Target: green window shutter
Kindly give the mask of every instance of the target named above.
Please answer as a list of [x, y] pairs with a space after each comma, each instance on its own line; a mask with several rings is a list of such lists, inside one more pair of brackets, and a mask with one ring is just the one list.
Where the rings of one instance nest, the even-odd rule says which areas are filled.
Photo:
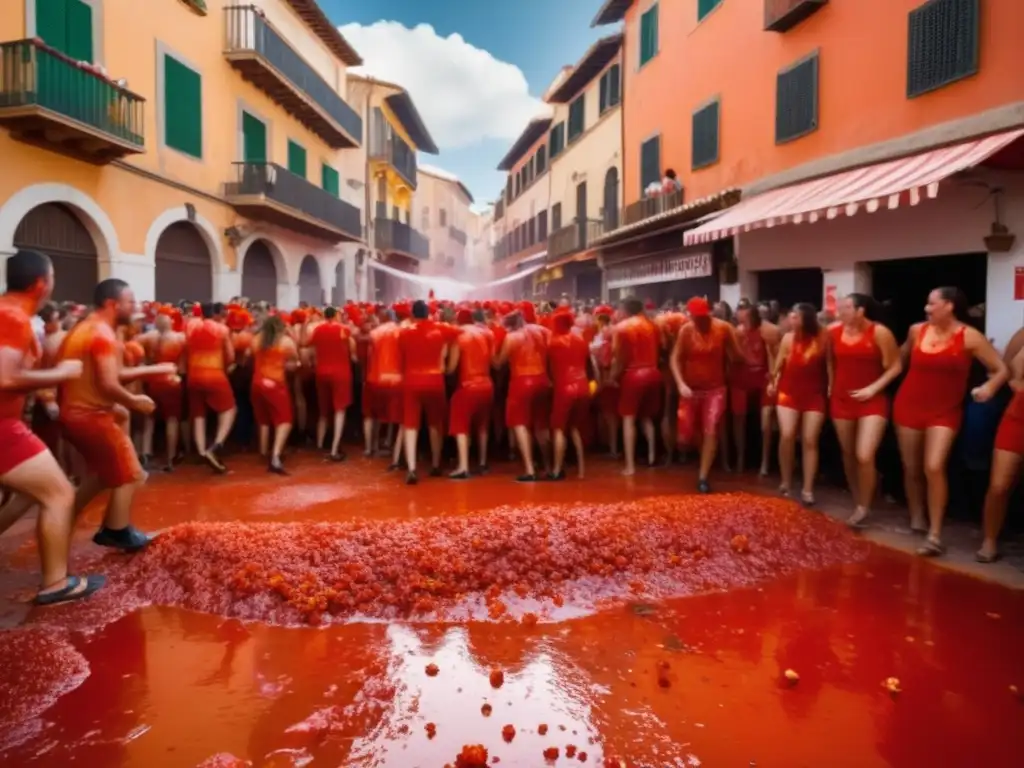
[[660, 164], [660, 137], [656, 136], [643, 143], [641, 147], [641, 191], [642, 196], [647, 187], [653, 183], [659, 182], [662, 177]]
[[322, 166], [322, 188], [331, 194], [336, 197], [340, 197], [340, 190], [339, 175], [338, 171], [329, 165], [325, 163]]
[[612, 107], [618, 105], [621, 99], [621, 68], [619, 64], [614, 64], [607, 73], [609, 79], [608, 96], [608, 107]]
[[697, 16], [699, 22], [716, 7], [720, 4], [722, 0], [698, 0], [698, 5]]
[[67, 10], [68, 0], [36, 0], [36, 36], [40, 38], [49, 46], [63, 52], [67, 51]]
[[640, 64], [642, 66], [655, 56], [658, 49], [658, 5], [654, 4], [641, 17]]
[[302, 178], [306, 178], [307, 162], [307, 157], [305, 148], [290, 139], [288, 142], [288, 170]]
[[243, 137], [243, 160], [248, 163], [265, 163], [267, 159], [267, 132], [266, 125], [259, 119], [243, 111], [242, 127]]
[[65, 0], [67, 25], [65, 53], [74, 60], [93, 62], [94, 58], [93, 43], [93, 24], [92, 7], [80, 0]]
[[202, 125], [202, 84], [200, 75], [173, 57], [165, 54], [164, 59], [164, 141], [166, 145], [197, 158], [201, 158], [203, 146]]

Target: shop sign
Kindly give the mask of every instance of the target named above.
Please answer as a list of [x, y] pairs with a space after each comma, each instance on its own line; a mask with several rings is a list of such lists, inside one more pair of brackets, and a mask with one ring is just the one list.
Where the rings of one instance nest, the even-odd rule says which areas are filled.
[[666, 282], [711, 276], [712, 272], [712, 258], [710, 252], [682, 255], [608, 268], [608, 289], [620, 289], [625, 287]]

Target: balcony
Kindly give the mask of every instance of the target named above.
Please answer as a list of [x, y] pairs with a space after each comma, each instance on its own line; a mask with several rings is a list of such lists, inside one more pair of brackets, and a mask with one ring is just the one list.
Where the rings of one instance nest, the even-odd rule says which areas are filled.
[[547, 259], [549, 263], [582, 251], [592, 242], [603, 234], [604, 229], [603, 222], [589, 219], [581, 222], [574, 222], [556, 231], [549, 236], [547, 246], [548, 255]]
[[224, 54], [229, 63], [246, 79], [262, 90], [277, 103], [325, 141], [331, 148], [338, 149], [360, 146], [362, 134], [362, 118], [341, 97], [284, 39], [266, 20], [259, 9], [252, 6], [229, 6], [224, 9], [225, 15], [226, 38]]
[[225, 198], [241, 214], [251, 219], [269, 222], [291, 230], [332, 242], [358, 241], [362, 239], [360, 210], [303, 178], [274, 163], [252, 162], [233, 162], [234, 179], [225, 184]]
[[467, 236], [465, 232], [453, 226], [451, 224], [448, 228], [449, 238], [460, 245], [465, 246], [467, 242]]
[[682, 189], [666, 194], [661, 194], [645, 197], [623, 208], [619, 220], [619, 227], [633, 225], [663, 213], [673, 210], [682, 206], [684, 201], [684, 194]]
[[20, 40], [0, 43], [0, 124], [9, 129], [13, 138], [96, 164], [102, 164], [130, 155], [144, 152], [144, 99], [115, 84], [99, 73], [53, 49], [38, 40]]
[[388, 165], [408, 184], [411, 189], [416, 189], [417, 183], [417, 167], [416, 152], [391, 127], [383, 116], [377, 112], [371, 122], [368, 157], [372, 161], [382, 162]]
[[799, 24], [822, 7], [827, 4], [828, 0], [765, 0], [765, 20], [764, 27], [766, 31], [785, 32]]
[[374, 244], [377, 249], [387, 253], [396, 253], [419, 260], [425, 260], [429, 258], [429, 241], [425, 236], [406, 223], [396, 220], [377, 216], [375, 220], [375, 239]]

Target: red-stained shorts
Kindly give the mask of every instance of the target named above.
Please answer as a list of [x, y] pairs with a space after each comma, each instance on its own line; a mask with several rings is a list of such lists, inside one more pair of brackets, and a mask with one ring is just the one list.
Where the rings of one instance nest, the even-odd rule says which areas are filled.
[[83, 458], [90, 472], [97, 476], [104, 487], [115, 488], [130, 484], [143, 478], [144, 474], [129, 436], [113, 412], [105, 411], [71, 412], [62, 412], [60, 418], [64, 436]]
[[693, 390], [692, 396], [688, 398], [680, 397], [677, 412], [677, 442], [683, 445], [694, 445], [697, 434], [711, 436], [716, 435], [726, 410], [727, 392], [725, 386], [708, 390]]
[[752, 402], [756, 401], [758, 410], [775, 405], [774, 399], [768, 396], [767, 385], [757, 388], [747, 388], [730, 385], [728, 389], [728, 400], [730, 412], [734, 415], [746, 415], [750, 411]]
[[487, 428], [494, 403], [494, 388], [490, 381], [467, 385], [460, 385], [451, 399], [449, 422], [449, 434], [453, 436], [475, 434]]
[[605, 384], [597, 391], [596, 402], [599, 413], [603, 415], [618, 415], [618, 408], [620, 393], [620, 386]]
[[366, 382], [363, 389], [363, 411], [364, 417], [369, 417], [380, 423], [391, 424], [400, 424], [403, 419], [403, 399], [401, 383], [385, 384]]
[[861, 418], [872, 416], [889, 417], [889, 404], [887, 396], [883, 393], [865, 402], [859, 402], [845, 394], [841, 395], [834, 392], [829, 401], [829, 414], [833, 420], [855, 421]]
[[0, 419], [0, 477], [4, 476], [32, 458], [47, 450], [46, 445], [28, 426], [23, 420], [14, 418]]
[[1019, 414], [1014, 411], [1023, 409], [1015, 409], [1011, 407], [1004, 412], [997, 431], [994, 449], [1024, 455], [1024, 414]]
[[317, 376], [316, 381], [317, 400], [319, 412], [324, 415], [331, 413], [344, 412], [352, 403], [352, 380], [349, 376], [325, 377]]
[[777, 406], [791, 409], [801, 413], [810, 412], [823, 414], [827, 412], [825, 395], [821, 393], [790, 393], [780, 390], [777, 396]]
[[912, 401], [908, 396], [901, 397], [902, 392], [898, 393], [893, 405], [892, 420], [896, 426], [916, 431], [925, 431], [930, 428], [946, 428], [959, 433], [963, 418], [963, 407], [937, 409], [929, 407], [929, 403]]
[[546, 411], [550, 401], [551, 387], [550, 382], [546, 375], [536, 375], [534, 376], [515, 376], [510, 379], [505, 414], [506, 425], [510, 429], [523, 426], [538, 429], [546, 429], [548, 420]]
[[422, 415], [426, 415], [428, 428], [443, 429], [447, 413], [447, 399], [443, 379], [439, 385], [431, 384], [422, 384], [406, 382], [403, 387], [402, 410], [402, 424], [405, 429], [418, 429], [421, 423]]
[[189, 380], [188, 385], [188, 402], [191, 419], [205, 418], [208, 409], [218, 414], [234, 409], [236, 405], [234, 393], [226, 376], [220, 379], [200, 382]]
[[258, 377], [254, 377], [251, 389], [251, 401], [253, 409], [254, 419], [259, 427], [274, 427], [286, 424], [291, 424], [294, 420], [291, 394], [287, 385]]
[[566, 386], [556, 387], [553, 390], [550, 428], [555, 431], [582, 430], [586, 427], [591, 401], [589, 389], [589, 381], [583, 381]]
[[618, 405], [618, 412], [621, 417], [634, 417], [638, 419], [653, 419], [658, 416], [662, 406], [664, 391], [664, 380], [660, 371], [654, 367], [625, 370], [620, 383], [620, 393]]
[[181, 382], [164, 379], [153, 379], [146, 384], [146, 392], [155, 403], [157, 415], [164, 420], [171, 419], [180, 419], [183, 413], [184, 397], [184, 392]]
[[52, 452], [56, 452], [61, 438], [61, 429], [58, 421], [51, 418], [46, 410], [46, 403], [37, 399], [32, 409], [31, 431], [35, 433]]

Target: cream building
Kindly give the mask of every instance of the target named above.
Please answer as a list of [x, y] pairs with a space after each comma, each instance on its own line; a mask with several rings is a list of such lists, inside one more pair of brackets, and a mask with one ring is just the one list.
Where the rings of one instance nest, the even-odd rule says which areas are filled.
[[457, 278], [467, 269], [468, 247], [472, 213], [470, 207], [474, 201], [470, 191], [455, 175], [431, 166], [421, 166], [418, 170], [418, 183], [413, 202], [414, 224], [427, 236], [430, 247], [430, 259], [423, 264], [422, 273]]

